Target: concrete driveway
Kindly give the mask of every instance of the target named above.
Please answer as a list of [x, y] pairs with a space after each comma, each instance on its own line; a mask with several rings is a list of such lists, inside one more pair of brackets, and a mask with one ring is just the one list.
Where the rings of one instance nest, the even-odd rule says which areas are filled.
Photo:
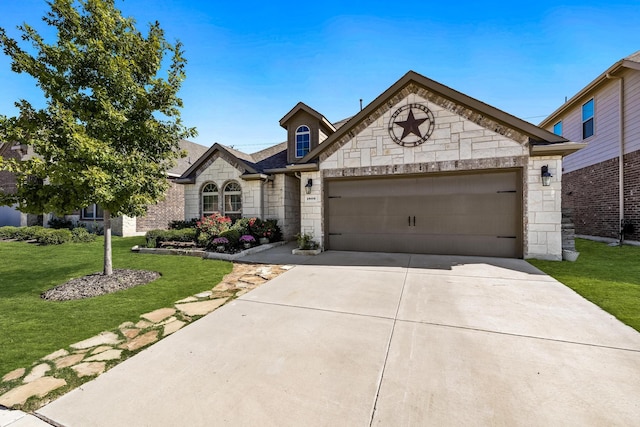
[[97, 378], [39, 410], [38, 414], [64, 426], [258, 426], [543, 425], [638, 425], [640, 418], [640, 334], [521, 260], [394, 254], [329, 252], [311, 258], [268, 283], [172, 335]]

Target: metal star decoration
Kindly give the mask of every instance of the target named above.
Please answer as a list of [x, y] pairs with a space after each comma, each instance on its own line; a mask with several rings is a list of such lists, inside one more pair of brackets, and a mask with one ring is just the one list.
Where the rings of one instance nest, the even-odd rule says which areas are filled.
[[414, 116], [411, 108], [406, 121], [395, 121], [394, 123], [404, 129], [400, 141], [410, 134], [415, 134], [419, 139], [423, 137], [419, 128], [419, 126], [427, 120], [427, 118], [417, 119]]

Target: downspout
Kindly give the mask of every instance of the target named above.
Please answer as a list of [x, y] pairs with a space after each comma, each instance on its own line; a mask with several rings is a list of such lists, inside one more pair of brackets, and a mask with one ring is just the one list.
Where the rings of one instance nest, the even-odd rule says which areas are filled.
[[265, 184], [269, 181], [268, 177], [263, 178], [265, 179], [260, 179], [261, 184], [260, 187], [261, 191], [260, 198], [261, 200], [260, 205], [260, 218], [264, 220], [265, 219], [265, 190], [264, 188]]
[[624, 123], [625, 112], [624, 109], [624, 79], [620, 76], [613, 76], [607, 72], [606, 77], [608, 79], [615, 79], [619, 80], [619, 124], [619, 154], [618, 158], [619, 174], [619, 217], [620, 237], [619, 245], [622, 245], [624, 237], [622, 229], [624, 222], [624, 152], [625, 146]]

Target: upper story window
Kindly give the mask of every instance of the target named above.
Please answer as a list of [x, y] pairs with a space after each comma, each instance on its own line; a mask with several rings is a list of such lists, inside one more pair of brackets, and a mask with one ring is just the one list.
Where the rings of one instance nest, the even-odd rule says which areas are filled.
[[103, 209], [95, 203], [89, 206], [82, 209], [81, 215], [81, 219], [88, 220], [102, 220], [104, 217]]
[[558, 121], [553, 127], [553, 133], [557, 135], [562, 136], [563, 129], [563, 125], [562, 121]]
[[240, 186], [237, 182], [231, 181], [225, 185], [224, 190], [224, 215], [229, 217], [234, 220], [241, 218], [242, 212], [242, 190]]
[[301, 158], [305, 156], [310, 150], [310, 131], [309, 127], [303, 125], [297, 128], [295, 136], [296, 146], [296, 157]]
[[586, 139], [590, 137], [594, 134], [594, 99], [592, 98], [582, 106], [582, 127], [583, 139]]
[[217, 186], [213, 183], [207, 183], [202, 189], [201, 195], [202, 207], [202, 215], [204, 216], [211, 215], [215, 212], [219, 211], [219, 207], [218, 190]]

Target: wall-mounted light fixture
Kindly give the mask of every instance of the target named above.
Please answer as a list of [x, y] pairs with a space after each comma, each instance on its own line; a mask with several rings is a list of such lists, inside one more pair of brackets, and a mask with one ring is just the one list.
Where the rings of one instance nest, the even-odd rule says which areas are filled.
[[541, 175], [542, 185], [545, 186], [549, 186], [551, 182], [551, 177], [553, 176], [549, 173], [548, 169], [548, 165], [546, 165], [541, 167]]
[[311, 192], [312, 187], [313, 183], [312, 184], [312, 179], [308, 179], [307, 184], [305, 186], [305, 190], [306, 194], [310, 194]]

